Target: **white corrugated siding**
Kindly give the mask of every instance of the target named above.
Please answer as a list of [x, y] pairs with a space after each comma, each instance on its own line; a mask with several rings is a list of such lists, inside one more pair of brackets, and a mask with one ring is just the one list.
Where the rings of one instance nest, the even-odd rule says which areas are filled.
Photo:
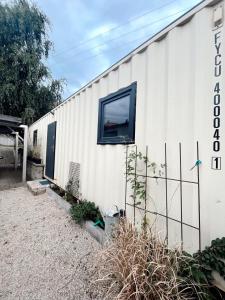
[[[213, 89], [214, 80], [213, 73], [214, 46], [212, 26], [212, 19], [213, 7], [206, 7], [195, 14], [187, 24], [173, 28], [165, 38], [158, 42], [151, 43], [143, 52], [135, 54], [104, 75], [54, 110], [54, 115], [49, 113], [31, 126], [29, 131], [31, 139], [34, 130], [38, 128], [38, 141], [42, 147], [42, 156], [45, 162], [46, 148], [47, 124], [57, 120], [55, 175], [55, 183], [63, 188], [67, 185], [70, 160], [81, 164], [81, 189], [82, 197], [94, 202], [104, 210], [110, 209], [115, 205], [124, 208], [125, 180], [124, 176], [125, 168], [125, 148], [121, 145], [97, 145], [98, 99], [137, 81], [136, 117], [136, 131], [135, 142], [143, 153], [148, 144], [151, 160], [159, 164], [164, 162], [164, 143], [167, 142], [168, 152], [168, 176], [179, 178], [179, 167], [178, 142], [182, 142], [183, 162], [183, 178], [190, 180], [196, 180], [196, 171], [189, 171], [196, 160], [196, 141], [199, 141], [200, 157], [203, 163], [201, 167], [201, 204], [203, 245], [216, 236], [224, 235], [225, 221], [224, 215], [225, 207], [224, 171], [217, 171], [211, 170], [212, 142], [213, 133], [212, 129]], [[184, 200], [184, 222], [190, 222], [197, 226], [197, 191], [195, 187], [185, 184], [183, 188]], [[165, 204], [161, 198], [164, 192], [164, 182], [157, 185], [152, 186], [151, 193], [153, 200], [151, 206], [165, 213]], [[171, 216], [176, 218], [180, 215], [179, 188], [169, 205]], [[170, 236], [174, 234], [175, 241], [179, 234], [179, 225], [171, 224]], [[186, 239], [197, 239], [197, 233], [189, 229], [185, 228]], [[177, 183], [170, 183], [168, 187], [168, 194], [170, 199], [177, 187]], [[224, 132], [224, 122], [222, 118], [221, 134], [221, 144], [223, 152], [225, 143]], [[224, 42], [224, 26], [221, 34]], [[222, 114], [224, 117], [224, 106], [221, 106]], [[132, 209], [127, 213], [132, 216]], [[224, 89], [221, 96], [224, 100]], [[222, 55], [224, 57], [225, 46]]]

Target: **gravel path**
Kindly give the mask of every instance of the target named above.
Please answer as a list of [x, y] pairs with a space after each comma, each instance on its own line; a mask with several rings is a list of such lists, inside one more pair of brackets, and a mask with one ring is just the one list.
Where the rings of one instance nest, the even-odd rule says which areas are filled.
[[93, 253], [97, 252], [100, 246], [89, 234], [73, 222], [65, 211], [59, 207], [51, 197], [46, 194], [34, 197], [25, 187], [21, 187], [15, 189], [0, 191], [0, 299], [17, 299], [26, 300], [36, 299], [49, 300], [64, 299], [87, 300], [91, 299], [88, 291], [91, 279], [89, 275], [95, 273], [93, 265]]

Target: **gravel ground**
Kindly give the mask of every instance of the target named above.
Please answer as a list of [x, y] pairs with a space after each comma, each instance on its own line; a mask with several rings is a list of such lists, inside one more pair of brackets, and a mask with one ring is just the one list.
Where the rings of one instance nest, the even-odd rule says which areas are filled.
[[96, 267], [93, 263], [95, 255], [100, 248], [99, 244], [85, 231], [73, 222], [65, 211], [57, 205], [49, 195], [45, 194], [38, 196], [34, 196], [24, 187], [20, 187], [15, 189], [0, 191], [0, 299], [16, 299], [27, 300], [36, 299], [48, 300], [55, 299], [73, 299], [77, 300], [102, 299], [96, 291], [94, 296], [90, 296], [90, 282], [95, 279], [94, 277], [97, 272]]
[[16, 170], [13, 169], [15, 168], [4, 168], [0, 166], [0, 191], [2, 190], [6, 190], [6, 189], [19, 187], [24, 186], [24, 183], [21, 182], [22, 178], [22, 172], [20, 168], [19, 168]]

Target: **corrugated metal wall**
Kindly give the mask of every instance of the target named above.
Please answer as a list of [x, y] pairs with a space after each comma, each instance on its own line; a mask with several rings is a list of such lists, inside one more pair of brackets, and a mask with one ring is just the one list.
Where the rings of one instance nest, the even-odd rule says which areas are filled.
[[[126, 59], [85, 88], [54, 110], [54, 115], [49, 113], [31, 126], [29, 132], [31, 142], [34, 129], [38, 129], [38, 142], [42, 147], [42, 156], [45, 161], [46, 148], [47, 124], [57, 120], [55, 178], [55, 183], [64, 188], [68, 181], [69, 167], [70, 161], [80, 163], [81, 169], [81, 192], [83, 197], [98, 204], [101, 209], [108, 210], [115, 205], [124, 208], [125, 180], [125, 147], [121, 145], [97, 145], [98, 103], [100, 98], [129, 85], [137, 80], [136, 133], [135, 141], [141, 151], [145, 151], [145, 146], [148, 145], [151, 160], [159, 164], [164, 162], [164, 143], [167, 142], [168, 152], [168, 172], [170, 177], [179, 177], [178, 150], [178, 143], [182, 142], [183, 162], [183, 178], [190, 180], [196, 180], [196, 171], [190, 171], [196, 160], [196, 141], [199, 141], [200, 155], [202, 162], [201, 170], [202, 232], [204, 245], [215, 236], [224, 235], [225, 222], [224, 215], [221, 211], [225, 212], [225, 190], [223, 186], [225, 179], [224, 171], [216, 171], [211, 169], [213, 126], [213, 112], [214, 56], [215, 56], [214, 33], [212, 29], [213, 7], [206, 7], [194, 15], [191, 20], [182, 26], [177, 26], [173, 29], [160, 41], [152, 43], [140, 52], [136, 51]], [[184, 218], [186, 222], [197, 223], [196, 189], [192, 186], [184, 186]], [[168, 193], [172, 198], [169, 206], [171, 216], [179, 217], [180, 212], [178, 195], [172, 196], [178, 184], [169, 184]], [[160, 204], [163, 188], [161, 183], [150, 187], [152, 200], [150, 206], [164, 210], [163, 203]], [[221, 125], [221, 146], [224, 152], [225, 137], [224, 129]], [[195, 233], [186, 230], [189, 240], [195, 239]], [[220, 28], [222, 41], [224, 41], [224, 28]], [[225, 46], [222, 46], [222, 57], [224, 57]], [[220, 115], [224, 115], [224, 107], [222, 106]], [[176, 228], [170, 231], [176, 235]], [[128, 211], [128, 215], [132, 216], [132, 211]], [[224, 100], [224, 89], [221, 94]], [[215, 215], [219, 220], [215, 221]]]

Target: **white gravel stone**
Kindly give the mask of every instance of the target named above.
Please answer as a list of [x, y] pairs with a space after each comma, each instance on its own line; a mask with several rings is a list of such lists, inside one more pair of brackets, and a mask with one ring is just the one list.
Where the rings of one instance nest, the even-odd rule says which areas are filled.
[[90, 282], [94, 280], [96, 266], [94, 266], [94, 256], [101, 246], [83, 229], [72, 221], [67, 213], [61, 208], [56, 203], [48, 194], [34, 196], [24, 187], [20, 187], [15, 189], [0, 191], [0, 299], [42, 300], [73, 299], [78, 300], [101, 299], [100, 296], [91, 297], [89, 288]]

